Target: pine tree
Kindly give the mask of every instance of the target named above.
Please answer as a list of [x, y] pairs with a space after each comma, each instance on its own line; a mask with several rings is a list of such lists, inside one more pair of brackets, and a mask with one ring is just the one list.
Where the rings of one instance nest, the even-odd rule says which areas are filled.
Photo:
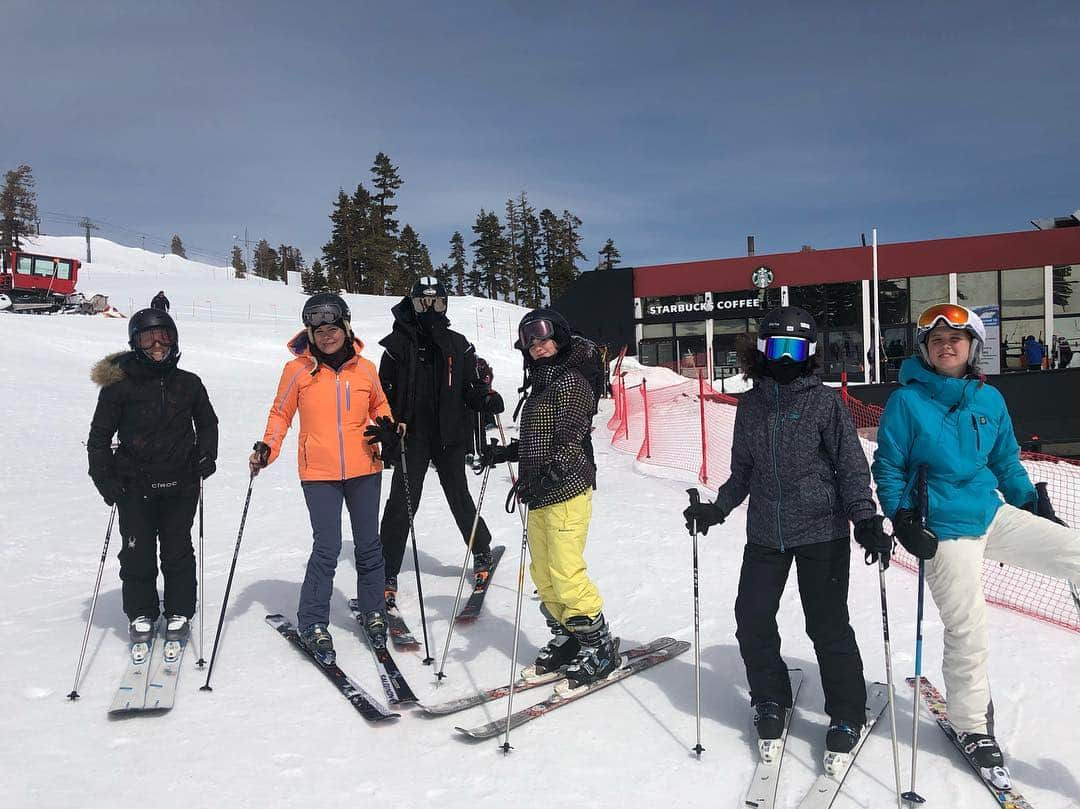
[[347, 291], [356, 292], [358, 287], [354, 280], [356, 275], [353, 235], [351, 231], [353, 223], [352, 199], [340, 188], [338, 196], [333, 204], [330, 219], [332, 224], [330, 241], [323, 246], [323, 256], [325, 260], [328, 274], [342, 281]]
[[398, 173], [398, 167], [394, 166], [386, 154], [378, 152], [371, 167], [372, 181], [375, 192], [370, 199], [372, 203], [369, 259], [370, 259], [372, 279], [370, 291], [375, 294], [385, 294], [393, 280], [399, 223], [394, 217], [398, 205], [391, 203], [403, 182]]
[[602, 249], [598, 252], [601, 258], [597, 265], [596, 269], [613, 269], [619, 262], [621, 255], [611, 238], [608, 238], [605, 243]]
[[247, 266], [244, 260], [242, 252], [239, 246], [234, 245], [232, 249], [231, 262], [231, 266], [234, 271], [234, 277], [240, 279], [246, 278], [247, 270]]
[[277, 254], [265, 239], [261, 239], [256, 246], [253, 261], [253, 271], [256, 276], [270, 280], [278, 280], [280, 269]]
[[21, 164], [16, 169], [6, 172], [3, 187], [0, 191], [0, 249], [21, 249], [20, 237], [34, 233], [33, 226], [38, 217], [36, 201], [35, 183], [30, 165]]
[[563, 215], [554, 222], [556, 254], [548, 272], [548, 283], [550, 300], [553, 301], [560, 297], [580, 274], [577, 261], [586, 257], [580, 249], [581, 236], [579, 232], [581, 220], [564, 208]]
[[522, 239], [522, 229], [515, 202], [513, 198], [508, 198], [505, 205], [506, 217], [506, 225], [504, 229], [504, 238], [507, 246], [506, 269], [506, 281], [508, 292], [508, 300], [516, 304], [521, 298], [521, 289], [520, 246]]
[[509, 290], [506, 275], [509, 249], [497, 214], [481, 209], [472, 228], [478, 238], [469, 244], [474, 250], [474, 273], [470, 273], [470, 293], [497, 300]]
[[452, 288], [457, 296], [466, 294], [466, 276], [468, 264], [462, 235], [459, 231], [455, 231], [450, 240], [450, 251], [447, 283], [449, 288], [452, 279]]
[[532, 308], [539, 307], [543, 300], [546, 277], [541, 257], [542, 241], [541, 226], [534, 209], [528, 202], [526, 194], [523, 190], [516, 203], [518, 221], [521, 233], [521, 243], [518, 252], [518, 264], [519, 284], [521, 295], [519, 302], [523, 305]]
[[395, 252], [394, 276], [390, 279], [390, 283], [387, 291], [391, 294], [406, 295], [418, 277], [433, 274], [433, 268], [428, 249], [420, 240], [418, 235], [410, 225], [406, 224], [402, 230]]
[[187, 258], [180, 235], [174, 234], [171, 240], [170, 249], [171, 253], [185, 259]]
[[316, 259], [309, 270], [303, 271], [301, 277], [302, 288], [306, 295], [314, 295], [321, 292], [336, 291], [330, 289], [323, 267], [320, 261]]
[[288, 285], [288, 272], [300, 272], [302, 275], [306, 270], [303, 258], [298, 248], [288, 245], [279, 245], [277, 253], [280, 270], [280, 275], [283, 281]]

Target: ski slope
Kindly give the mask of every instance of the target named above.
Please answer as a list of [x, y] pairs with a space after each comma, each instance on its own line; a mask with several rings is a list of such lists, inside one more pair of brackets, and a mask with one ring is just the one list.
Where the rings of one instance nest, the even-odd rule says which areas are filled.
[[[115, 534], [109, 549], [77, 702], [68, 702], [109, 514], [86, 474], [84, 442], [98, 391], [87, 376], [96, 359], [126, 346], [125, 319], [0, 314], [5, 423], [2, 439], [0, 641], [5, 663], [0, 670], [0, 807], [104, 809], [146, 803], [160, 809], [187, 807], [436, 806], [446, 809], [548, 805], [583, 807], [739, 806], [755, 763], [745, 679], [734, 635], [733, 601], [744, 538], [744, 509], [701, 539], [702, 758], [696, 757], [693, 651], [514, 731], [508, 756], [494, 742], [472, 743], [452, 732], [455, 724], [477, 725], [505, 714], [505, 700], [439, 719], [406, 710], [401, 719], [374, 727], [365, 722], [309, 663], [263, 622], [267, 612], [293, 616], [311, 535], [295, 468], [295, 428], [279, 461], [256, 479], [211, 692], [200, 692], [198, 625], [185, 658], [175, 710], [165, 715], [110, 720], [105, 715], [124, 666], [127, 621], [121, 611]], [[299, 289], [257, 279], [231, 280], [224, 269], [93, 240], [94, 263], [83, 268], [79, 289], [105, 293], [121, 312], [145, 306], [160, 288], [170, 297], [180, 333], [183, 367], [202, 375], [222, 424], [218, 472], [206, 485], [205, 590], [207, 659], [221, 604], [248, 479], [246, 457], [261, 432], [303, 298]], [[605, 429], [610, 401], [595, 422], [599, 480], [587, 558], [605, 601], [605, 614], [627, 647], [665, 634], [692, 641], [691, 543], [682, 526], [686, 484], [645, 476], [628, 456], [609, 449]], [[1080, 806], [1078, 707], [1074, 686], [1080, 651], [1076, 635], [993, 608], [992, 672], [999, 732], [1016, 784], [1039, 809]], [[441, 686], [416, 652], [394, 655], [421, 701], [439, 701], [505, 682], [510, 669], [521, 524], [501, 508], [510, 481], [501, 469], [493, 473], [483, 511], [497, 542], [508, 546], [479, 621], [456, 629]], [[782, 771], [778, 806], [794, 808], [820, 769], [825, 727], [818, 671], [792, 580], [783, 598], [779, 618], [787, 663], [807, 672]], [[432, 655], [441, 656], [464, 550], [432, 473], [416, 521]], [[495, 368], [495, 384], [512, 412], [521, 371], [511, 334], [523, 310], [509, 304], [454, 297], [448, 316]], [[988, 807], [994, 803], [923, 711], [918, 788], [931, 806]], [[878, 723], [845, 784], [836, 807], [895, 806], [888, 718]], [[381, 695], [373, 660], [353, 629], [351, 547], [346, 541], [330, 614], [340, 665], [372, 694]], [[869, 680], [885, 679], [877, 571], [853, 554], [850, 608]], [[900, 682], [913, 668], [915, 579], [905, 572], [889, 571], [894, 672]], [[354, 327], [374, 362], [390, 325], [392, 299], [350, 295]], [[525, 666], [548, 636], [527, 578], [517, 666]], [[924, 672], [940, 685], [941, 625], [928, 598]], [[897, 705], [905, 790], [908, 786], [912, 697], [901, 688]], [[420, 621], [409, 551], [399, 602], [419, 638]], [[83, 257], [82, 238], [41, 238], [47, 252]], [[543, 698], [540, 689], [518, 695], [516, 709]]]

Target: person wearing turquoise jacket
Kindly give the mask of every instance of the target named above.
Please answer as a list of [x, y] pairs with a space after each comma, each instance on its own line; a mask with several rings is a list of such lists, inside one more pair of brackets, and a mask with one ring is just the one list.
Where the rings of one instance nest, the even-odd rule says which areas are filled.
[[[978, 315], [962, 306], [943, 304], [931, 307], [919, 317], [917, 332], [919, 355], [906, 359], [900, 370], [901, 388], [890, 396], [880, 422], [872, 470], [882, 511], [891, 517], [895, 535], [908, 550], [926, 562], [926, 580], [944, 626], [943, 672], [950, 720], [964, 744], [967, 755], [993, 785], [1008, 789], [1009, 775], [994, 734], [993, 713], [988, 677], [988, 635], [981, 577], [984, 557], [1080, 584], [1080, 532], [1066, 527], [1057, 519], [1042, 484], [1037, 490], [1021, 464], [1011, 419], [1001, 394], [979, 374], [978, 362], [986, 331]], [[916, 473], [923, 464], [927, 470], [927, 511], [925, 528], [917, 517]]]

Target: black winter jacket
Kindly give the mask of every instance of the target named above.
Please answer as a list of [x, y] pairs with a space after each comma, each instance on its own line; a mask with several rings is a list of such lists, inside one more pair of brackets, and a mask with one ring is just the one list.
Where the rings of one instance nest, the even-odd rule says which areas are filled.
[[519, 425], [519, 456], [521, 477], [527, 480], [542, 477], [552, 466], [561, 481], [529, 505], [533, 510], [571, 499], [595, 486], [596, 478], [595, 464], [585, 446], [590, 437], [592, 418], [596, 411], [596, 400], [592, 387], [581, 368], [595, 349], [588, 341], [574, 336], [569, 350], [545, 364], [533, 363], [530, 368], [531, 389], [522, 407]]
[[[91, 371], [91, 379], [101, 387], [87, 442], [89, 473], [99, 487], [104, 480], [116, 479], [126, 486], [144, 492], [163, 492], [196, 482], [199, 478], [195, 465], [202, 455], [216, 460], [218, 445], [218, 420], [198, 375], [176, 368], [174, 362], [159, 370], [141, 362], [130, 351], [109, 355], [97, 363]], [[115, 434], [119, 440], [119, 446], [114, 455], [110, 445]]]
[[[392, 332], [380, 341], [385, 350], [379, 365], [379, 377], [395, 419], [410, 424], [410, 435], [416, 434], [411, 427], [419, 423], [432, 423], [437, 428], [439, 446], [446, 447], [471, 444], [478, 411], [483, 407], [489, 388], [477, 378], [474, 346], [461, 334], [446, 328], [439, 329], [431, 336], [419, 330], [410, 298], [406, 297], [391, 309], [395, 319]], [[423, 340], [434, 349], [435, 378], [433, 383], [417, 380], [418, 359], [417, 352]], [[435, 396], [417, 396], [418, 389], [427, 390], [434, 388]]]
[[871, 494], [868, 463], [852, 420], [838, 393], [813, 375], [799, 378], [785, 386], [768, 377], [757, 380], [755, 387], [740, 398], [736, 413], [731, 458], [731, 475], [720, 489], [715, 503], [728, 512], [750, 497], [747, 521], [748, 542], [780, 549], [823, 542], [849, 536], [849, 520], [854, 523], [877, 513]]

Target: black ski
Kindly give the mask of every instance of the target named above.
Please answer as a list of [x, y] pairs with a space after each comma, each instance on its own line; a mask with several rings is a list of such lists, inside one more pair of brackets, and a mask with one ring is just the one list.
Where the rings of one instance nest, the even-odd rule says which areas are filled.
[[417, 702], [417, 698], [411, 689], [390, 653], [386, 647], [374, 648], [368, 640], [363, 614], [356, 600], [352, 598], [349, 602], [350, 610], [360, 626], [364, 641], [372, 651], [379, 669], [381, 683], [387, 698], [391, 705], [411, 704]]
[[388, 711], [346, 674], [342, 670], [336, 663], [325, 665], [304, 645], [295, 627], [279, 613], [265, 616], [265, 621], [315, 664], [367, 721], [376, 722], [398, 717], [399, 714]]
[[[668, 660], [686, 651], [691, 645], [685, 641], [677, 641], [670, 645], [632, 661], [613, 672], [606, 678], [581, 687], [564, 691], [557, 691], [543, 701], [513, 713], [510, 718], [510, 729], [515, 728], [650, 667]], [[504, 732], [507, 724], [505, 718], [471, 728], [456, 727], [455, 730], [474, 739], [486, 739], [495, 737]]]
[[456, 622], [473, 620], [478, 617], [485, 597], [496, 568], [505, 551], [505, 546], [491, 547], [492, 559], [492, 564], [487, 574], [479, 584], [474, 584], [474, 588], [465, 605], [457, 617]]
[[419, 649], [421, 644], [413, 634], [405, 621], [397, 606], [386, 610], [388, 629], [389, 636], [395, 648], [408, 651], [414, 651]]

